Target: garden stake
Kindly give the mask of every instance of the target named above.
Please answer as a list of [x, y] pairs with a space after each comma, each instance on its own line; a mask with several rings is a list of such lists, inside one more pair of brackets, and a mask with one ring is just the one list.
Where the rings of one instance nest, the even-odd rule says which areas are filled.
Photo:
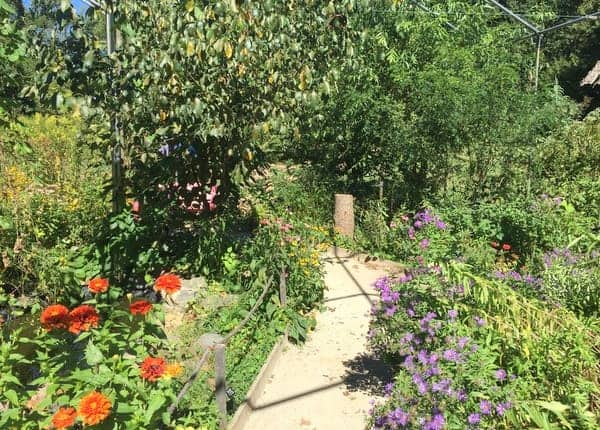
[[225, 365], [225, 351], [226, 347], [225, 344], [219, 344], [214, 347], [215, 353], [215, 391], [217, 406], [220, 417], [220, 423], [219, 430], [226, 430], [227, 424], [227, 405], [226, 382], [225, 378], [226, 374]]

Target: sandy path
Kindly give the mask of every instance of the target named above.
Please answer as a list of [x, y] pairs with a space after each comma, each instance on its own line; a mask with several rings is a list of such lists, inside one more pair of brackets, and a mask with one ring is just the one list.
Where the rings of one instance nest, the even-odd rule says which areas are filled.
[[331, 251], [325, 260], [326, 282], [327, 287], [324, 311], [317, 315], [317, 327], [303, 347], [290, 346], [283, 352], [256, 404], [250, 405], [252, 412], [244, 430], [331, 430], [335, 429], [352, 430], [364, 430], [367, 412], [370, 407], [369, 400], [383, 393], [382, 386], [391, 379], [389, 369], [366, 353], [366, 341], [371, 303], [377, 296], [372, 287], [374, 281], [385, 274], [384, 270], [372, 267]]

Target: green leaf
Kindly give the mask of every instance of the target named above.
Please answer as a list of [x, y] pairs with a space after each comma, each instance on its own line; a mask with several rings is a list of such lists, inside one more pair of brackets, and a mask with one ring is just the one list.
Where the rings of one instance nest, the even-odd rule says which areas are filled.
[[145, 417], [146, 423], [150, 423], [152, 420], [152, 418], [156, 411], [160, 409], [160, 407], [164, 404], [166, 400], [164, 397], [160, 396], [156, 396], [152, 397], [145, 414]]
[[0, 0], [0, 9], [2, 9], [6, 11], [11, 14], [15, 13], [15, 10], [13, 6], [9, 4], [4, 0]]
[[0, 229], [7, 230], [9, 230], [13, 228], [13, 224], [11, 220], [7, 217], [3, 216], [0, 216]]
[[87, 346], [86, 345], [85, 356], [86, 361], [90, 366], [94, 366], [101, 363], [104, 359], [103, 355], [99, 348], [95, 346], [92, 342], [89, 342]]
[[18, 396], [16, 392], [12, 389], [5, 392], [4, 391], [4, 395], [13, 405], [18, 406], [19, 404]]

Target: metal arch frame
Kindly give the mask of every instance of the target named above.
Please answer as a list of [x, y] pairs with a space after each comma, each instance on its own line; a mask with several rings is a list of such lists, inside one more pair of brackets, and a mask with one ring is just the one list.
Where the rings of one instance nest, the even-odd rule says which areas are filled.
[[[123, 194], [123, 179], [122, 145], [118, 119], [115, 114], [111, 120], [114, 135], [115, 143], [113, 147], [111, 163], [112, 171], [111, 179], [112, 183], [112, 208], [114, 215], [120, 212], [124, 209]], [[97, 0], [80, 0], [85, 4], [91, 7], [100, 9], [105, 11], [106, 30], [107, 56], [115, 52], [116, 46], [116, 31], [114, 25], [113, 0], [105, 0], [101, 2]]]
[[595, 20], [600, 18], [600, 11], [574, 18], [559, 24], [554, 25], [544, 29], [539, 29], [533, 24], [507, 7], [495, 0], [486, 0], [501, 10], [506, 14], [530, 30], [537, 39], [536, 56], [535, 83], [535, 89], [538, 90], [539, 80], [540, 60], [542, 44], [544, 35], [552, 31], [587, 20]]

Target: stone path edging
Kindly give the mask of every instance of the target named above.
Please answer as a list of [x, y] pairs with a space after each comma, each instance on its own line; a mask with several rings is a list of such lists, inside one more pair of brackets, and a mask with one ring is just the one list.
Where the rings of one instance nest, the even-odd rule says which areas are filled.
[[230, 430], [243, 430], [251, 413], [251, 409], [248, 405], [256, 403], [258, 397], [265, 387], [270, 373], [272, 373], [274, 366], [281, 357], [283, 351], [288, 345], [287, 337], [284, 334], [274, 346], [254, 381], [248, 391], [245, 400], [238, 408], [229, 423], [227, 429]]

